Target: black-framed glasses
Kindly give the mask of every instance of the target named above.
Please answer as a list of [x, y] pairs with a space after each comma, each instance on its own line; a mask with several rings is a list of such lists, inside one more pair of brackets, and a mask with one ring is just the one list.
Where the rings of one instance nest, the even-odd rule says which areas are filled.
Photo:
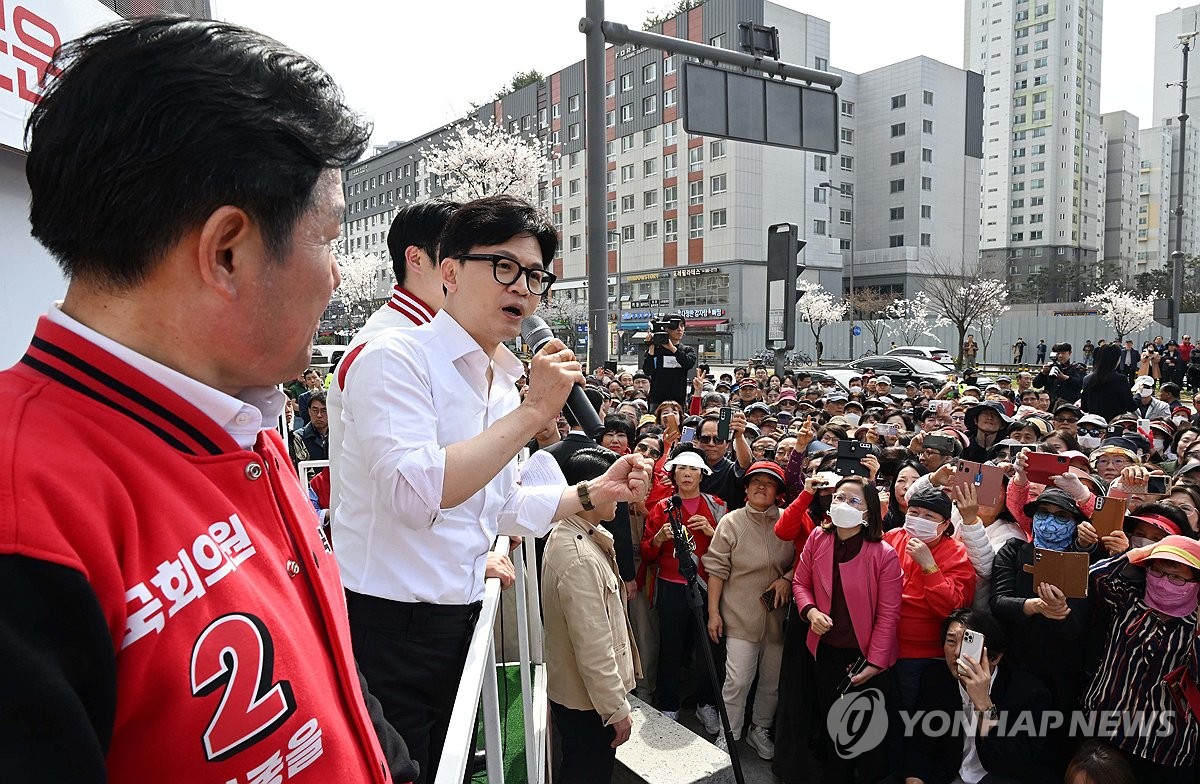
[[529, 268], [508, 257], [497, 254], [463, 254], [453, 257], [461, 261], [471, 261], [490, 262], [493, 267], [493, 275], [495, 280], [502, 285], [508, 286], [514, 284], [523, 273], [526, 277], [529, 293], [540, 295], [547, 293], [557, 279], [557, 275], [540, 268]]
[[1167, 572], [1156, 565], [1151, 565], [1147, 568], [1149, 572], [1161, 578], [1165, 578], [1174, 585], [1182, 586], [1194, 581], [1179, 575]]

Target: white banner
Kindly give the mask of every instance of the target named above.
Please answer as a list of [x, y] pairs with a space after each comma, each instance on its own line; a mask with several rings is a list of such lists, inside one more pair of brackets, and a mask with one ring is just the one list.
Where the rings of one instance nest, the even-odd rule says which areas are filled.
[[19, 150], [24, 150], [23, 130], [30, 111], [40, 98], [53, 74], [48, 72], [50, 59], [58, 46], [102, 24], [119, 19], [116, 13], [95, 0], [0, 0], [0, 144]]

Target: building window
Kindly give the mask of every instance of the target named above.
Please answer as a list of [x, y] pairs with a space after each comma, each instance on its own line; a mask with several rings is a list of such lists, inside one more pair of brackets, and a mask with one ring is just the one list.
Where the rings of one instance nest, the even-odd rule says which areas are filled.
[[626, 92], [633, 89], [633, 76], [632, 72], [621, 74], [620, 81], [620, 88], [621, 92]]
[[853, 156], [843, 155], [840, 158], [840, 169], [847, 172], [853, 171], [853, 166], [854, 160]]
[[574, 168], [578, 166], [580, 162], [581, 156], [579, 151], [575, 151], [570, 153], [568, 157], [569, 163], [569, 168]]
[[923, 104], [932, 106], [934, 102], [934, 95], [932, 91], [925, 90], [923, 93]]
[[720, 48], [724, 48], [725, 44], [725, 37], [724, 32], [718, 35], [710, 38], [709, 45]]
[[826, 188], [820, 187], [814, 187], [813, 192], [813, 199], [814, 203], [821, 204], [827, 203], [827, 192]]
[[642, 74], [643, 83], [649, 84], [657, 80], [657, 63], [652, 62], [644, 66], [643, 65]]
[[893, 248], [900, 247], [904, 247], [904, 235], [900, 234], [901, 235], [889, 235], [889, 247]]
[[580, 250], [581, 246], [581, 235], [577, 234], [570, 236], [570, 250], [575, 251]]
[[620, 116], [621, 122], [629, 122], [633, 120], [633, 104], [623, 104], [620, 109]]
[[712, 230], [716, 230], [725, 228], [727, 224], [727, 213], [726, 209], [721, 209], [717, 210], [713, 210], [710, 214], [710, 227]]
[[622, 227], [621, 231], [622, 233], [622, 241], [626, 243], [632, 242], [636, 239], [635, 226], [631, 225]]
[[828, 63], [827, 59], [819, 56], [814, 56], [814, 69], [822, 71], [828, 71]]
[[664, 209], [669, 211], [677, 209], [677, 186], [669, 186], [664, 188]]
[[826, 221], [821, 219], [813, 219], [813, 234], [821, 236], [826, 236], [827, 230]]
[[697, 205], [703, 202], [704, 189], [703, 180], [697, 180], [689, 183], [688, 187], [689, 195], [689, 205]]
[[674, 177], [677, 173], [677, 167], [678, 153], [670, 153], [664, 156], [664, 176], [669, 177]]
[[664, 99], [664, 107], [670, 107], [676, 105], [676, 88], [670, 88], [665, 90], [663, 95]]
[[920, 245], [928, 248], [931, 244], [931, 233], [920, 233]]
[[664, 219], [664, 242], [677, 242], [678, 237], [677, 228], [677, 219], [674, 218]]
[[568, 112], [575, 112], [579, 110], [580, 102], [580, 98], [579, 94], [573, 94], [568, 99]]
[[896, 179], [890, 181], [890, 193], [897, 193], [904, 192], [905, 188], [905, 183], [904, 179]]
[[924, 191], [932, 191], [932, 177], [921, 177], [921, 189]]
[[710, 142], [710, 159], [715, 160], [726, 157], [727, 151], [726, 140], [721, 139]]
[[890, 154], [890, 164], [894, 166], [899, 165], [904, 163], [906, 158], [905, 151], [897, 151]]
[[629, 195], [623, 195], [621, 198], [621, 212], [624, 213], [630, 212], [634, 210], [636, 206], [635, 201], [635, 196], [631, 194]]
[[643, 165], [643, 177], [649, 177], [657, 174], [657, 157], [644, 160]]
[[854, 110], [855, 106], [854, 102], [843, 100], [840, 103], [840, 108], [842, 116], [849, 117], [854, 117]]
[[658, 190], [648, 190], [643, 193], [643, 208], [649, 208], [657, 206], [658, 202]]
[[573, 179], [569, 181], [569, 196], [575, 196], [579, 194], [581, 189], [581, 179]]
[[674, 56], [664, 54], [663, 69], [664, 75], [676, 72], [676, 62]]
[[852, 221], [852, 211], [847, 209], [839, 209], [839, 219], [841, 224], [846, 225], [850, 225]]
[[634, 134], [628, 134], [621, 137], [621, 152], [626, 152], [634, 148]]
[[651, 127], [643, 130], [643, 146], [654, 143], [656, 140], [656, 127]]
[[616, 199], [608, 199], [606, 202], [606, 217], [609, 222], [615, 220], [617, 213], [617, 206]]
[[920, 215], [922, 219], [932, 219], [932, 209], [931, 205], [921, 205], [920, 211]]
[[657, 110], [657, 95], [652, 94], [643, 98], [642, 102], [643, 110], [643, 114], [647, 115], [655, 113]]
[[841, 251], [851, 251], [851, 242], [849, 239], [843, 238], [839, 240], [839, 246]]
[[893, 138], [905, 135], [906, 130], [905, 123], [897, 123], [891, 125], [890, 134]]
[[853, 129], [843, 128], [840, 131], [840, 138], [842, 143], [847, 144], [853, 144], [854, 134]]
[[822, 155], [817, 155], [813, 157], [814, 170], [823, 172], [827, 171], [827, 166], [826, 157]]
[[689, 239], [695, 239], [702, 238], [704, 234], [704, 216], [701, 212], [700, 214], [690, 215], [688, 220], [689, 222]]
[[720, 174], [710, 178], [710, 193], [717, 194], [726, 192], [727, 188], [727, 178], [726, 174]]
[[698, 147], [689, 148], [688, 152], [689, 166], [689, 172], [699, 171], [702, 167], [704, 159], [704, 148], [700, 146]]
[[929, 119], [922, 120], [922, 129], [923, 133], [932, 134], [933, 132], [933, 121]]
[[610, 188], [616, 184], [616, 170], [608, 170], [606, 173], [606, 183]]
[[649, 222], [645, 222], [643, 226], [643, 238], [647, 240], [658, 238], [658, 225], [657, 221], [651, 221]]
[[893, 110], [906, 107], [906, 95], [904, 94], [891, 97], [891, 107]]
[[559, 104], [554, 104], [551, 108], [551, 118], [556, 119], [560, 118], [561, 112]]
[[606, 128], [610, 127], [614, 127], [616, 123], [616, 115], [615, 111], [607, 111], [605, 115], [605, 124]]
[[904, 217], [904, 207], [891, 207], [889, 213], [889, 220], [895, 221], [896, 220], [902, 220]]
[[922, 148], [922, 162], [929, 163], [933, 163], [933, 150], [930, 148]]
[[581, 218], [581, 207], [572, 207], [569, 211], [569, 223], [574, 224], [580, 222]]
[[607, 98], [615, 96], [616, 92], [616, 84], [615, 80], [606, 81], [605, 88], [605, 97]]

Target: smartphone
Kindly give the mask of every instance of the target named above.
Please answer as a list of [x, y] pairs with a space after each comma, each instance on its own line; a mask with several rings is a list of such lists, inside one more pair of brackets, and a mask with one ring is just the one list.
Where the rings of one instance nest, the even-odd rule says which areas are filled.
[[978, 662], [982, 659], [985, 639], [983, 634], [966, 628], [964, 631], [959, 657], [964, 659], [968, 657]]
[[769, 461], [775, 461], [777, 454], [777, 450], [773, 449], [768, 449], [764, 451], [763, 459]]
[[1125, 434], [1126, 430], [1124, 426], [1120, 424], [1111, 425], [1106, 428], [1105, 434], [1105, 438], [1121, 437]]
[[1138, 419], [1136, 423], [1136, 431], [1152, 443], [1153, 441], [1152, 435], [1150, 429], [1150, 419]]
[[876, 446], [867, 442], [845, 439], [838, 442], [834, 472], [841, 476], [857, 475], [864, 477], [869, 476], [870, 472], [861, 462], [862, 458], [876, 453]]
[[775, 592], [769, 588], [760, 595], [760, 601], [768, 611], [772, 611], [776, 609], [775, 600]]
[[1152, 495], [1166, 495], [1168, 488], [1168, 477], [1165, 475], [1149, 475], [1147, 483], [1147, 494]]
[[692, 426], [686, 426], [682, 428], [681, 441], [683, 443], [693, 443], [695, 438], [696, 429]]
[[897, 424], [885, 424], [881, 423], [874, 426], [874, 431], [876, 435], [885, 436], [897, 436], [899, 431]]
[[1030, 482], [1051, 486], [1053, 477], [1066, 473], [1069, 466], [1069, 461], [1067, 457], [1054, 454], [1037, 452], [1028, 452], [1026, 459], [1026, 474]]
[[956, 441], [950, 437], [946, 436], [929, 435], [925, 437], [922, 443], [923, 447], [935, 450], [943, 454], [951, 455], [955, 454], [955, 447]]
[[730, 438], [730, 427], [732, 419], [733, 411], [731, 407], [722, 407], [720, 410], [717, 431], [717, 438], [722, 441], [728, 441]]

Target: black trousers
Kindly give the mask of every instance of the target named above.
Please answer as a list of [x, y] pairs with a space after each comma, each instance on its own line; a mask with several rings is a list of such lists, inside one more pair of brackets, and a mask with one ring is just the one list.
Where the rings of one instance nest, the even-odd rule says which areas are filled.
[[617, 750], [611, 746], [616, 733], [612, 728], [604, 725], [601, 716], [594, 710], [575, 710], [550, 701], [550, 705], [562, 753], [561, 768], [554, 780], [563, 784], [610, 784]]
[[[851, 784], [856, 781], [865, 782], [878, 782], [887, 775], [887, 744], [884, 742], [852, 759], [843, 759], [835, 751], [826, 723], [826, 718], [835, 702], [839, 699], [838, 688], [847, 675], [847, 671], [862, 656], [858, 649], [838, 648], [819, 642], [815, 659], [816, 694], [820, 714], [822, 734], [826, 750], [824, 771], [821, 781], [826, 783]], [[850, 687], [847, 694], [851, 694], [869, 689], [878, 689], [883, 693], [885, 701], [890, 695], [890, 672], [885, 671], [876, 675], [864, 684]]]
[[[695, 685], [697, 705], [715, 705], [715, 693], [700, 645], [707, 645], [714, 649], [707, 635], [701, 636], [697, 629], [693, 611], [688, 604], [686, 585], [659, 579], [656, 584], [654, 601], [660, 618], [660, 644], [656, 698], [656, 705], [660, 711], [678, 711], [680, 707], [681, 672], [688, 649], [693, 651], [691, 677]], [[713, 650], [718, 679], [724, 671], [717, 651]], [[707, 607], [707, 595], [702, 592], [702, 596]]]
[[421, 769], [415, 784], [428, 784], [434, 780], [471, 638], [480, 609], [480, 603], [462, 606], [396, 602], [346, 591], [353, 650], [360, 669], [375, 697], [380, 701], [386, 717], [407, 744], [411, 758]]

